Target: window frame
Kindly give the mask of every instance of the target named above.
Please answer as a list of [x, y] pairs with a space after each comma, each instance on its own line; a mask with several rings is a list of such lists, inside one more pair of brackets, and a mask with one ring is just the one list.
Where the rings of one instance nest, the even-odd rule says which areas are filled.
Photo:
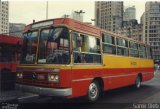
[[[147, 58], [146, 50], [146, 46], [144, 44], [140, 44], [138, 45], [139, 47], [138, 51], [139, 49], [139, 58]], [[144, 53], [146, 55], [144, 57], [140, 57], [140, 53]], [[139, 48], [141, 48], [140, 46], [143, 46], [144, 48], [144, 52], [142, 48], [142, 50]]]
[[[116, 55], [117, 53], [117, 48], [116, 41], [116, 37], [113, 35], [106, 33], [102, 33], [102, 50], [103, 52], [101, 53], [105, 54]], [[108, 45], [114, 47], [115, 51], [115, 53], [110, 53], [106, 51], [104, 51], [104, 45]], [[108, 37], [109, 35], [111, 37], [115, 40], [111, 42], [114, 42], [114, 44], [112, 43], [113, 44], [105, 42], [104, 38], [105, 39], [104, 37]], [[104, 35], [107, 34], [106, 36]], [[113, 49], [112, 48], [112, 50], [113, 50]]]
[[[101, 38], [97, 36], [87, 34], [76, 31], [72, 31], [70, 32], [72, 39], [71, 37], [72, 42], [71, 40], [72, 44], [71, 43], [72, 51], [72, 63], [75, 65], [83, 64], [82, 65], [84, 64], [87, 65], [97, 65], [98, 64], [98, 65], [103, 63], [102, 57], [101, 46]], [[82, 34], [84, 37], [93, 37], [97, 39], [99, 39], [100, 45], [99, 43], [99, 48], [100, 52], [98, 53], [86, 52], [82, 52], [82, 47], [80, 47], [78, 51], [74, 51], [73, 48], [73, 41], [72, 43], [73, 39], [73, 33], [77, 33], [79, 38], [80, 37], [81, 37]], [[73, 56], [74, 53], [87, 54], [91, 55], [89, 54], [98, 55], [100, 56], [100, 60], [99, 64], [97, 61], [97, 63], [89, 63], [85, 62], [87, 63], [81, 62], [75, 63], [74, 60], [74, 54]]]
[[[116, 42], [117, 48], [116, 46], [117, 50], [117, 53], [115, 54], [122, 56], [129, 56], [129, 51], [128, 47], [129, 43], [128, 45], [129, 41], [125, 39], [120, 37], [116, 37]], [[127, 54], [118, 54], [118, 50], [119, 48], [126, 49], [127, 50]], [[125, 46], [119, 45], [118, 43], [118, 39], [126, 40], [125, 41]]]
[[[130, 40], [129, 43], [129, 56], [132, 57], [139, 58], [139, 50], [138, 43], [134, 41]], [[131, 56], [132, 54], [131, 55], [131, 50], [137, 51], [138, 52], [138, 56]], [[131, 42], [137, 45], [137, 48], [136, 46], [137, 49], [131, 48]]]

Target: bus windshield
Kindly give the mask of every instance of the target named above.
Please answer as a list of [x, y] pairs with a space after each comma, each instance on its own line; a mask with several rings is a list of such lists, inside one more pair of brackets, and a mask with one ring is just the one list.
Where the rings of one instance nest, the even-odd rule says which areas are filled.
[[69, 64], [69, 40], [68, 29], [63, 27], [55, 27], [57, 28], [45, 29], [41, 30], [40, 35], [40, 40], [38, 56], [38, 63], [45, 64]]
[[30, 32], [24, 33], [24, 40], [23, 44], [22, 53], [21, 63], [24, 64], [31, 64], [35, 63], [36, 57], [37, 47], [38, 41], [37, 36], [38, 38], [38, 32], [36, 31], [32, 32]]
[[[38, 31], [30, 32], [25, 33], [24, 35], [24, 39], [22, 53], [21, 63], [24, 64], [32, 64], [36, 63], [41, 64], [69, 64], [69, 59], [70, 61], [69, 54], [69, 36], [68, 29], [63, 27], [55, 27], [53, 28], [48, 28], [40, 30], [40, 34], [38, 36]], [[38, 44], [38, 40], [39, 38], [39, 42]], [[37, 60], [36, 58], [37, 56]], [[39, 62], [36, 62], [37, 61]]]

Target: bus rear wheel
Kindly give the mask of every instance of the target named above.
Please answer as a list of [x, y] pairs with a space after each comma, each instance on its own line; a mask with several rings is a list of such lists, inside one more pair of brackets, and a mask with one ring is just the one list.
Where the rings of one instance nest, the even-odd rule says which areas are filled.
[[92, 81], [94, 82], [90, 82], [92, 83], [90, 84], [88, 89], [87, 96], [89, 102], [93, 102], [97, 100], [99, 98], [100, 94], [100, 87], [97, 81]]
[[135, 86], [138, 90], [141, 86], [141, 77], [138, 75], [135, 82]]

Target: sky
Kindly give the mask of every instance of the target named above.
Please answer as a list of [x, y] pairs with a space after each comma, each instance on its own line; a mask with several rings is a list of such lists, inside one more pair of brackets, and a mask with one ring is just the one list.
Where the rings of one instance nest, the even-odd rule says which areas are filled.
[[[32, 0], [27, 1], [19, 0], [10, 0], [9, 3], [9, 19], [10, 23], [23, 23], [28, 24], [32, 23], [33, 19], [36, 21], [45, 20], [46, 18], [46, 6], [47, 2], [42, 0], [38, 1]], [[84, 15], [84, 22], [92, 22], [91, 19], [94, 19], [94, 5], [95, 1], [93, 0], [87, 1], [89, 0], [74, 0], [76, 1], [70, 0], [62, 0], [56, 1], [58, 0], [52, 0], [54, 1], [49, 0], [48, 3], [48, 19], [56, 18], [61, 17], [65, 14], [70, 15], [72, 11], [78, 10], [82, 10], [85, 12]], [[134, 5], [136, 9], [136, 18], [138, 21], [139, 23], [141, 16], [145, 10], [145, 2], [147, 1], [141, 0], [124, 0], [124, 8], [129, 7], [127, 6], [132, 6]]]

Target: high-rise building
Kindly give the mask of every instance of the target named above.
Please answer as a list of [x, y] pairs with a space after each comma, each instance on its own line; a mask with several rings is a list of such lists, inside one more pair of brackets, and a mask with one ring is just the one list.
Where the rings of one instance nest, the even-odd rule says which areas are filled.
[[134, 39], [142, 42], [142, 31], [143, 33], [142, 28], [143, 27], [142, 24], [138, 24], [137, 20], [135, 19], [133, 19], [128, 21], [123, 21], [123, 27], [121, 31], [121, 35], [122, 34], [126, 36]]
[[136, 15], [136, 10], [134, 6], [130, 7], [129, 7], [125, 9], [124, 16], [124, 21], [129, 21], [133, 19], [135, 19]]
[[145, 13], [144, 11], [140, 19], [140, 24], [142, 24], [142, 39], [143, 43], [147, 43], [145, 41]]
[[122, 27], [123, 15], [123, 2], [113, 1], [96, 1], [95, 4], [95, 25], [103, 29], [114, 32], [118, 32], [121, 28]]
[[9, 2], [7, 1], [0, 1], [0, 34], [4, 33], [8, 33], [9, 31]]
[[145, 12], [144, 12], [141, 17], [140, 20], [140, 24], [144, 24], [145, 22], [144, 23], [145, 19]]
[[22, 36], [25, 26], [25, 24], [21, 23], [9, 23], [9, 34], [15, 36], [22, 37], [23, 35]]
[[[153, 58], [156, 60], [160, 60], [160, 2], [154, 1], [156, 2], [146, 2], [145, 7], [145, 12], [143, 16], [140, 18], [144, 21], [141, 22], [144, 22], [143, 27], [143, 36], [144, 42], [145, 42], [151, 45], [153, 53]], [[144, 20], [143, 18], [144, 16]]]

